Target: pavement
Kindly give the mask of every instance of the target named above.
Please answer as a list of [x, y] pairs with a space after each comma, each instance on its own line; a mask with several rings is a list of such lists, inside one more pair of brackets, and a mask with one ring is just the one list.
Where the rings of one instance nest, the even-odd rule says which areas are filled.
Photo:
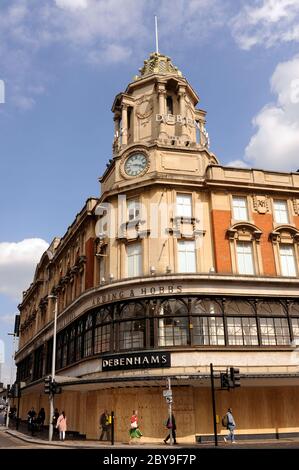
[[[0, 429], [0, 447], [12, 447], [49, 448], [63, 448], [90, 449], [113, 448], [110, 443], [104, 441], [86, 440], [67, 440], [63, 442], [57, 441], [48, 442], [44, 439], [40, 439], [36, 436], [31, 436], [18, 431], [1, 426]], [[268, 449], [282, 448], [291, 449], [299, 449], [299, 438], [291, 438], [267, 440], [247, 440], [237, 441], [234, 445], [230, 443], [225, 443], [222, 437], [219, 437], [219, 448]], [[140, 443], [133, 443], [130, 446], [128, 442], [115, 442], [114, 448], [131, 448], [133, 447], [153, 449], [161, 448], [169, 448], [170, 444], [158, 443], [147, 443], [140, 441]], [[214, 443], [188, 444], [186, 443], [178, 444], [172, 448], [176, 449], [181, 448], [194, 448], [199, 449], [210, 448], [214, 448]]]

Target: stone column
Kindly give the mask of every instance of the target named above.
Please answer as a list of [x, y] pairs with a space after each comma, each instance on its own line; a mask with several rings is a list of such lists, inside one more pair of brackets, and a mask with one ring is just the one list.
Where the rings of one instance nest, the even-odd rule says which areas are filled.
[[185, 99], [185, 93], [186, 95], [185, 87], [183, 86], [179, 86], [178, 92], [179, 100], [179, 113], [181, 117], [182, 120], [181, 125], [181, 130], [180, 134], [183, 135], [188, 133], [185, 119], [186, 118]]
[[158, 93], [159, 107], [158, 114], [163, 117], [161, 121], [160, 119], [159, 138], [167, 138], [166, 125], [163, 120], [163, 119], [166, 113], [166, 93], [165, 84], [159, 82], [158, 87]]
[[127, 112], [128, 106], [125, 104], [123, 104], [122, 107], [122, 145], [127, 145], [128, 123], [127, 120]]

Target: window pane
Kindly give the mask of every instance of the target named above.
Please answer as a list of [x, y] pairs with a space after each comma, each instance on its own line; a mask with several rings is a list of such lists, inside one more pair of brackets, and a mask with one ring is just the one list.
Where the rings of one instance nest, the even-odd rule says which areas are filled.
[[139, 243], [132, 243], [134, 244], [130, 244], [127, 246], [128, 266], [128, 277], [134, 277], [142, 275], [142, 257], [141, 244]]
[[243, 345], [247, 346], [258, 345], [258, 340], [256, 318], [246, 318], [228, 317], [227, 319], [228, 341], [230, 345]]
[[235, 196], [237, 197], [233, 197], [233, 216], [234, 220], [248, 220], [247, 200], [247, 198], [245, 197], [239, 197]]
[[290, 343], [289, 329], [288, 326], [287, 319], [281, 318], [261, 318], [260, 323], [262, 342], [263, 345], [289, 345]]
[[276, 200], [275, 202], [274, 200], [274, 205], [275, 221], [278, 223], [284, 223], [288, 224], [289, 223], [288, 210], [287, 201], [281, 200]]
[[195, 242], [193, 241], [178, 241], [178, 268], [179, 272], [196, 272], [196, 263]]
[[296, 345], [299, 345], [299, 318], [293, 318], [291, 319], [293, 332], [294, 338], [294, 342], [295, 340]]
[[289, 245], [280, 245], [280, 250], [281, 270], [281, 274], [284, 276], [296, 276], [296, 269], [294, 251], [293, 246]]
[[195, 345], [224, 345], [225, 343], [223, 319], [219, 317], [192, 317], [193, 343]]
[[254, 273], [253, 257], [252, 252], [252, 244], [248, 242], [237, 242], [237, 254], [238, 270], [239, 274], [242, 274], [253, 275]]
[[188, 194], [177, 194], [176, 203], [176, 216], [190, 218], [192, 217], [192, 196]]
[[135, 321], [129, 321], [121, 322], [119, 326], [119, 345], [121, 350], [139, 349], [143, 349], [145, 346], [144, 341], [145, 335], [144, 337], [145, 327], [145, 320], [140, 320], [136, 319]]

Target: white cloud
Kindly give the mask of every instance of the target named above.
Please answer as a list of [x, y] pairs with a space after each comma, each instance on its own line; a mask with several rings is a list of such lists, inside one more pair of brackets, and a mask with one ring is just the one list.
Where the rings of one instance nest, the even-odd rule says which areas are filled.
[[[61, 57], [65, 57], [64, 66], [68, 61], [85, 62], [101, 67], [109, 63], [115, 63], [124, 61], [138, 55], [142, 58], [154, 49], [154, 13], [159, 16], [161, 41], [162, 45], [161, 51], [166, 53], [176, 37], [180, 37], [181, 42], [186, 39], [196, 45], [196, 38], [200, 38], [201, 44], [211, 31], [225, 23], [226, 19], [224, 12], [226, 3], [221, 0], [172, 0], [170, 9], [169, 2], [138, 0], [44, 0], [11, 0], [0, 8], [0, 50], [1, 74], [7, 84], [7, 106], [10, 102], [22, 109], [30, 109], [36, 103], [36, 95], [33, 90], [38, 88], [45, 89], [61, 68], [61, 63], [48, 62], [44, 59], [52, 47], [56, 47], [60, 53], [52, 56], [61, 61]], [[149, 38], [152, 38], [152, 48], [148, 51]]]
[[84, 9], [88, 7], [88, 1], [86, 0], [55, 0], [56, 5], [61, 8], [64, 9], [74, 10], [79, 9]]
[[277, 95], [277, 103], [267, 105], [253, 118], [253, 125], [257, 128], [256, 132], [251, 139], [245, 150], [245, 160], [249, 162], [254, 166], [279, 170], [296, 171], [299, 167], [299, 54], [291, 60], [278, 64], [271, 78], [271, 91]]
[[88, 61], [90, 64], [99, 65], [104, 62], [109, 63], [118, 63], [126, 60], [130, 58], [132, 54], [132, 50], [127, 47], [115, 44], [112, 44], [107, 46], [107, 47], [104, 51], [96, 50], [92, 50], [88, 55]]
[[224, 166], [226, 166], [238, 168], [249, 168], [249, 165], [247, 163], [240, 159], [236, 159], [229, 162]]
[[45, 240], [37, 238], [27, 239], [17, 243], [5, 242], [0, 243], [0, 294], [5, 294], [16, 299], [20, 299], [23, 290], [27, 289], [32, 281], [36, 266], [41, 256], [50, 245]]
[[239, 46], [243, 49], [247, 50], [256, 45], [260, 45], [270, 47], [277, 43], [295, 41], [299, 41], [299, 0], [256, 0], [253, 5], [245, 5], [231, 21], [232, 34]]

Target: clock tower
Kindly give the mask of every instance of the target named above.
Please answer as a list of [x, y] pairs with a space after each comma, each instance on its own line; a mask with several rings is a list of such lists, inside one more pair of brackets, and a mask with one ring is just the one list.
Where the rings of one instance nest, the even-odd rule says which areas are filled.
[[205, 127], [205, 122], [206, 111], [196, 108], [200, 98], [168, 56], [156, 52], [151, 54], [142, 67], [124, 92], [117, 95], [112, 106], [112, 111], [114, 115], [114, 128], [113, 155], [101, 180], [103, 193], [127, 187], [149, 179], [154, 180], [166, 174], [177, 178], [186, 177], [202, 179], [208, 165], [218, 163], [217, 159], [214, 154], [209, 151], [209, 139]]

